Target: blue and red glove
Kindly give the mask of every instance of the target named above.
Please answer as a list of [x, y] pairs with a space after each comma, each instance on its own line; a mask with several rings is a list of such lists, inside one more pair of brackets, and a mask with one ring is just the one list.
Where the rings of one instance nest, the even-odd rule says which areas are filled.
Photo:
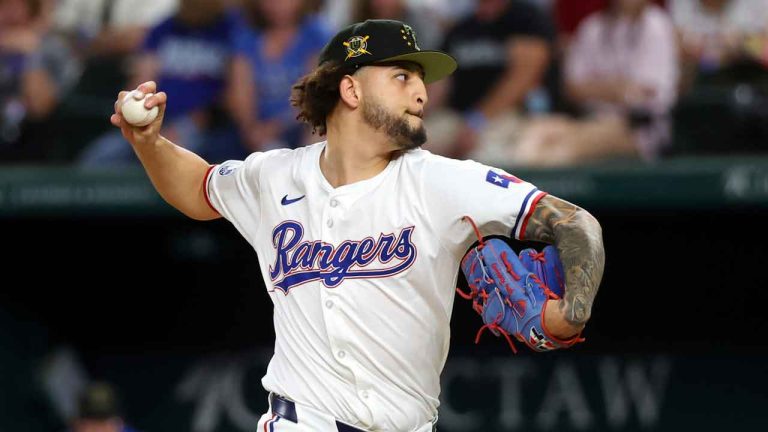
[[[479, 245], [471, 249], [461, 261], [461, 268], [467, 280], [470, 291], [468, 294], [458, 290], [460, 296], [473, 301], [473, 307], [482, 317], [484, 324], [478, 332], [475, 343], [477, 343], [485, 329], [505, 337], [513, 351], [517, 352], [510, 336], [514, 337], [536, 351], [546, 351], [570, 347], [574, 344], [583, 340], [578, 335], [567, 340], [562, 340], [551, 335], [545, 327], [543, 318], [548, 299], [558, 299], [563, 295], [565, 288], [563, 268], [555, 247], [549, 246], [541, 252], [537, 252], [533, 249], [527, 249], [521, 252], [519, 257], [506, 242], [500, 239], [480, 240]], [[551, 289], [545, 281], [552, 285]]]
[[552, 245], [548, 245], [540, 252], [532, 248], [522, 250], [519, 254], [519, 258], [525, 268], [536, 275], [553, 293], [559, 297], [563, 297], [565, 290], [565, 279], [563, 267], [556, 247]]

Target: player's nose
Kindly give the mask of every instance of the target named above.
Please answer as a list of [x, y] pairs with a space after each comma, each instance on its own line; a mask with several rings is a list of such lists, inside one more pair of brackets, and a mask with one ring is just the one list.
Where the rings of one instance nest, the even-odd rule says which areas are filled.
[[422, 109], [428, 101], [428, 97], [426, 87], [423, 80], [415, 80], [416, 84], [414, 94], [416, 101]]

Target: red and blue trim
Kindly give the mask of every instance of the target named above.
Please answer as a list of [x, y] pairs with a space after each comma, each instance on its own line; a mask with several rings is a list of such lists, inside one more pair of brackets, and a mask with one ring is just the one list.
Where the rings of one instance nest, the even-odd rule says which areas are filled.
[[279, 415], [273, 414], [273, 418], [264, 423], [264, 432], [274, 432], [274, 424], [278, 422], [281, 418]]
[[529, 220], [537, 204], [547, 193], [534, 188], [524, 199], [519, 213], [512, 231], [512, 236], [519, 240], [524, 240], [524, 234]]
[[209, 187], [211, 175], [212, 171], [216, 168], [216, 165], [211, 165], [207, 170], [204, 177], [203, 186], [203, 191], [205, 200], [208, 205], [212, 210], [218, 214], [220, 214], [218, 210], [212, 205], [209, 194]]

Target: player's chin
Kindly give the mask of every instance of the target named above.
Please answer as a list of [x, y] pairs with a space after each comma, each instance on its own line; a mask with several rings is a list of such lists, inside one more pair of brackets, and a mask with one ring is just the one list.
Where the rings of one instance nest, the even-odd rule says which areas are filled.
[[415, 149], [421, 146], [426, 142], [427, 138], [426, 130], [422, 125], [417, 126], [419, 127], [412, 128], [407, 135], [400, 137], [399, 144], [400, 149], [406, 151], [410, 150]]
[[420, 117], [408, 114], [407, 116], [406, 123], [408, 127], [410, 133], [417, 133], [425, 128], [424, 121]]

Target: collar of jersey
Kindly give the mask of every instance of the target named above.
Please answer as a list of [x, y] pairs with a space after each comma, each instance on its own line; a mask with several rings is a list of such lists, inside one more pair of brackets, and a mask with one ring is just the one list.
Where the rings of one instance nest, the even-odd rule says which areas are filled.
[[389, 174], [394, 168], [402, 157], [390, 161], [386, 168], [376, 175], [368, 179], [345, 185], [338, 187], [333, 187], [324, 176], [320, 168], [320, 157], [326, 145], [327, 141], [318, 143], [316, 153], [313, 158], [314, 170], [319, 178], [319, 182], [323, 189], [330, 194], [335, 196], [344, 195], [355, 195], [359, 196], [371, 190], [380, 184]]

